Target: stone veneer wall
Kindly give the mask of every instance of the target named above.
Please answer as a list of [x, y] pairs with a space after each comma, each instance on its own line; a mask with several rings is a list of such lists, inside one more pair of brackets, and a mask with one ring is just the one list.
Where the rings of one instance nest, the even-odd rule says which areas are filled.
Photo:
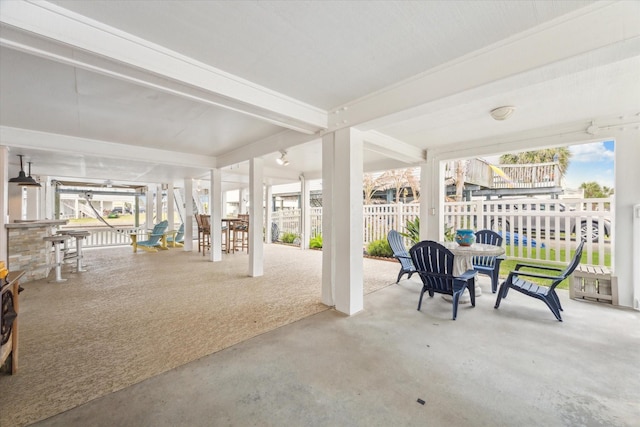
[[46, 278], [49, 274], [55, 261], [51, 243], [43, 241], [43, 238], [51, 235], [51, 226], [43, 226], [41, 227], [8, 229], [8, 267], [10, 271], [24, 270], [25, 274], [21, 280], [21, 284], [31, 281]]

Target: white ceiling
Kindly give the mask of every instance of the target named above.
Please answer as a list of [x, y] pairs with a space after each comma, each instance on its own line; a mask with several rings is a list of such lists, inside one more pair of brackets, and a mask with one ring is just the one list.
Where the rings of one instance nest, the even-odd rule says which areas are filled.
[[[390, 158], [380, 150], [365, 150], [365, 170], [402, 166], [402, 153], [504, 138], [569, 124], [640, 114], [640, 2], [539, 1], [319, 2], [143, 1], [55, 1], [47, 3], [0, 2], [0, 144], [11, 147], [12, 170], [17, 170], [17, 154], [26, 154], [33, 162], [34, 174], [150, 183], [203, 177], [211, 167], [224, 166], [223, 178], [234, 185], [246, 179], [246, 160], [257, 156], [265, 159], [265, 175], [274, 183], [295, 180], [300, 173], [317, 178], [321, 170], [320, 135], [351, 124], [388, 139], [386, 150], [401, 153]], [[487, 112], [500, 105], [516, 105], [516, 114], [505, 122], [492, 121]], [[284, 169], [275, 164], [279, 149], [287, 149], [290, 165]]]

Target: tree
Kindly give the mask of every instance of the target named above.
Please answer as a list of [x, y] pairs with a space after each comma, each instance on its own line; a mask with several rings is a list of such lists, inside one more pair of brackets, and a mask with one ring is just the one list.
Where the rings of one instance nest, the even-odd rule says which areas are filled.
[[407, 177], [409, 169], [395, 169], [393, 170], [389, 170], [383, 173], [380, 178], [381, 184], [382, 182], [381, 189], [389, 189], [393, 188], [395, 191], [395, 203], [400, 203], [401, 189], [407, 185], [408, 181]]
[[373, 175], [374, 174], [365, 173], [363, 177], [363, 181], [364, 203], [365, 205], [372, 204], [373, 195], [381, 188], [381, 184], [380, 180]]
[[568, 168], [571, 155], [571, 153], [569, 149], [565, 147], [557, 147], [559, 148], [554, 148], [510, 154], [505, 154], [500, 157], [500, 164], [529, 164], [554, 162], [557, 155], [558, 166], [560, 174], [564, 177]]
[[581, 184], [579, 188], [584, 189], [584, 198], [606, 198], [614, 194], [614, 189], [606, 186], [601, 186], [596, 182], [585, 182]]

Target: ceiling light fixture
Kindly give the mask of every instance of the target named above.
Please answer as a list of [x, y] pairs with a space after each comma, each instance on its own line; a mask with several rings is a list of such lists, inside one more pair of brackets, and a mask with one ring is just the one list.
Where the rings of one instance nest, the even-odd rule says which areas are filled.
[[17, 183], [18, 185], [31, 186], [37, 186], [39, 187], [42, 186], [31, 177], [30, 165], [31, 167], [31, 162], [29, 162], [29, 176], [27, 177], [24, 171], [23, 164], [23, 155], [17, 155], [20, 159], [20, 171], [18, 176], [14, 178], [9, 179], [9, 183]]
[[490, 111], [491, 117], [496, 120], [500, 121], [505, 120], [511, 116], [515, 110], [515, 107], [511, 106], [503, 106], [494, 109]]
[[289, 162], [287, 158], [286, 159], [287, 152], [283, 150], [280, 150], [281, 155], [280, 158], [276, 159], [276, 161], [279, 165], [286, 166], [290, 163]]

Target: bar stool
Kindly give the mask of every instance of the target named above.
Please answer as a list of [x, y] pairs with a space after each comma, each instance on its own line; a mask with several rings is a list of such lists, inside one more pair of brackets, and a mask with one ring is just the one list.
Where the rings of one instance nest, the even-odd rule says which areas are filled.
[[83, 242], [86, 237], [90, 235], [90, 232], [81, 230], [76, 231], [74, 230], [67, 233], [72, 237], [76, 238], [76, 253], [75, 257], [76, 261], [76, 269], [74, 272], [78, 273], [87, 271], [86, 266], [83, 262], [83, 252], [82, 250], [83, 246]]
[[55, 266], [56, 276], [55, 280], [49, 282], [63, 282], [67, 280], [62, 278], [61, 274], [62, 260], [60, 245], [65, 243], [70, 236], [68, 235], [55, 235], [51, 236], [45, 236], [42, 240], [50, 242], [54, 245], [55, 259]]

